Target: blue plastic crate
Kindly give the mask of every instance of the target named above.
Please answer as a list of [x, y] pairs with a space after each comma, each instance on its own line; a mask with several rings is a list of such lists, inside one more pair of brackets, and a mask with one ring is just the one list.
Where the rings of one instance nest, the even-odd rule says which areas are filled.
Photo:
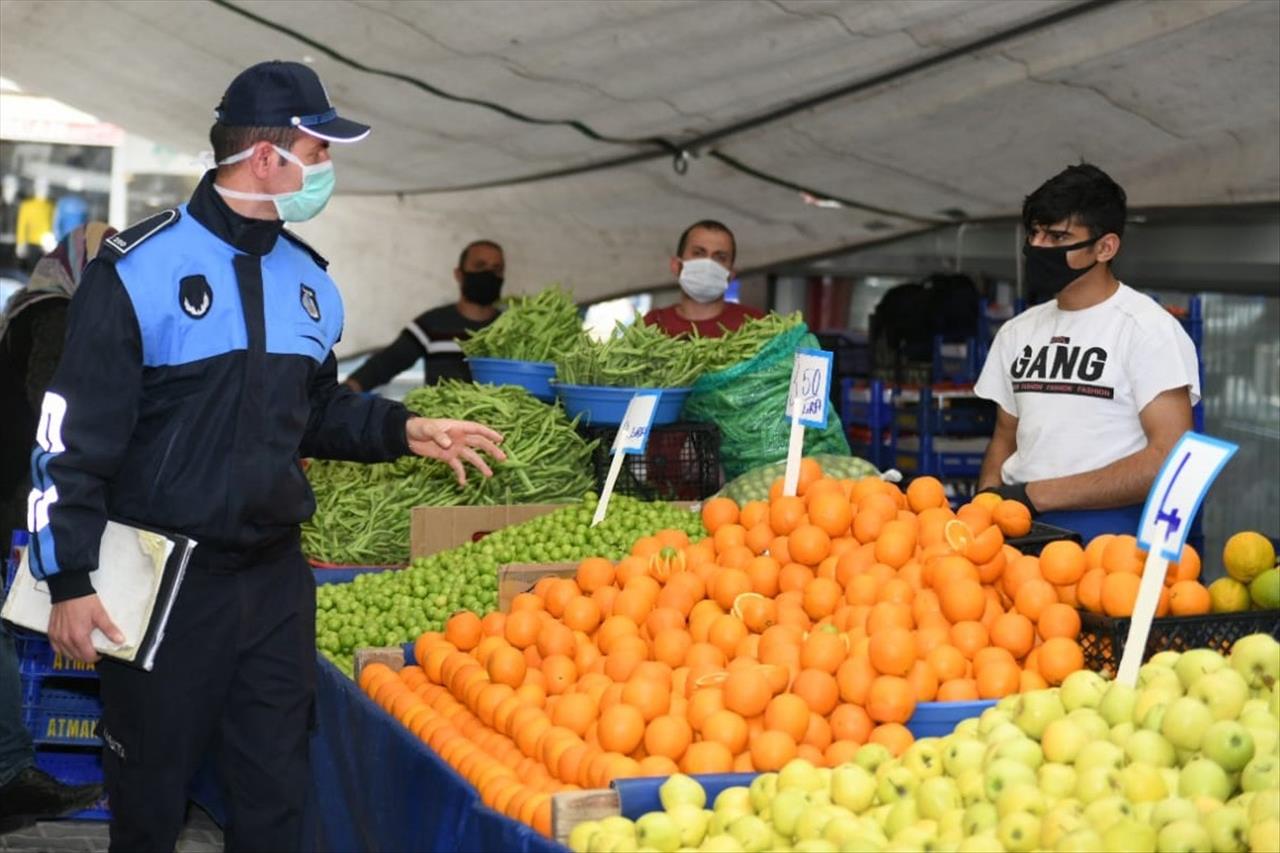
[[97, 674], [94, 665], [68, 659], [55, 651], [45, 636], [25, 633], [11, 632], [15, 645], [21, 675], [31, 677], [63, 677], [96, 678]]
[[35, 743], [95, 746], [101, 746], [101, 741], [96, 734], [96, 728], [102, 714], [102, 705], [97, 690], [97, 685], [82, 681], [76, 682], [24, 679], [24, 693], [23, 720]]
[[[39, 748], [35, 754], [36, 766], [64, 784], [72, 785], [101, 784], [103, 779], [101, 752], [97, 750], [76, 750], [61, 748]], [[81, 820], [105, 821], [110, 819], [110, 812], [105, 794], [99, 801], [89, 808], [68, 816], [70, 820]]]
[[912, 716], [906, 725], [915, 738], [933, 737], [944, 737], [952, 732], [957, 724], [966, 719], [979, 716], [988, 708], [996, 704], [995, 700], [977, 700], [973, 701], [931, 702], [918, 703]]

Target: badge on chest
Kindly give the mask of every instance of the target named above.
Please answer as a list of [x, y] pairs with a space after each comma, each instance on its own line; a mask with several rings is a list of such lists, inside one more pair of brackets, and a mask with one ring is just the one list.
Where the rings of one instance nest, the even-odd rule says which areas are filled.
[[321, 314], [316, 294], [316, 292], [305, 284], [300, 284], [300, 301], [303, 308], [309, 317], [314, 321], [319, 322], [321, 318]]
[[179, 294], [179, 303], [181, 308], [186, 315], [194, 319], [201, 319], [207, 315], [212, 305], [213, 297], [212, 289], [203, 275], [191, 275], [183, 277], [180, 281]]

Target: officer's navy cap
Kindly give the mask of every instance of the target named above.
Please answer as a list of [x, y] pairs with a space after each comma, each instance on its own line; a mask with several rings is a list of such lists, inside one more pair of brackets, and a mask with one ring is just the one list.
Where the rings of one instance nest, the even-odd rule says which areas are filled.
[[338, 117], [317, 74], [308, 66], [300, 63], [275, 60], [259, 63], [241, 72], [229, 85], [215, 113], [219, 123], [231, 127], [292, 127], [316, 137], [332, 142], [357, 142], [369, 134], [370, 126]]

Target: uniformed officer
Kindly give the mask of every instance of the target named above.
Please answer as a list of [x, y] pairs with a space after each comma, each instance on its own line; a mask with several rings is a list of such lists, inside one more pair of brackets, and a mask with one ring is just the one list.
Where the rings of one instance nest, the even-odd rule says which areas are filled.
[[96, 626], [115, 641], [122, 639], [93, 590], [99, 539], [107, 518], [185, 534], [198, 542], [151, 673], [108, 660], [100, 662], [105, 778], [112, 811], [111, 850], [172, 850], [183, 823], [188, 783], [206, 751], [212, 748], [228, 800], [227, 849], [296, 850], [309, 777], [307, 745], [314, 693], [314, 582], [299, 547], [299, 525], [314, 512], [314, 498], [298, 463], [301, 456], [381, 462], [412, 452], [445, 461], [465, 480], [463, 461], [490, 475], [480, 451], [501, 461], [500, 434], [477, 423], [412, 417], [402, 405], [337, 387], [333, 347], [343, 328], [343, 305], [322, 257], [282, 226], [318, 215], [335, 185], [329, 144], [358, 142], [370, 128], [337, 116], [317, 75], [301, 63], [265, 62], [245, 70], [232, 81], [217, 110], [211, 140], [219, 167], [206, 174], [187, 204], [143, 221], [108, 240], [71, 303], [66, 351], [46, 397], [38, 427], [29, 512], [31, 566], [47, 582], [55, 602], [48, 635], [59, 652], [85, 661], [98, 659], [89, 636]]

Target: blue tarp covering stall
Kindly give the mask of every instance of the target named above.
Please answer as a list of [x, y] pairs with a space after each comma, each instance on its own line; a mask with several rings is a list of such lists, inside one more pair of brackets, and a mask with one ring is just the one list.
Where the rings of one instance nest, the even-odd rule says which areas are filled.
[[[483, 806], [475, 789], [423, 743], [363, 694], [360, 689], [327, 661], [319, 657], [316, 705], [317, 728], [312, 738], [312, 779], [303, 849], [319, 851], [457, 851], [499, 850], [509, 853], [563, 853], [563, 848], [525, 826]], [[194, 787], [193, 798], [222, 822], [225, 811], [211, 772], [203, 772]]]

